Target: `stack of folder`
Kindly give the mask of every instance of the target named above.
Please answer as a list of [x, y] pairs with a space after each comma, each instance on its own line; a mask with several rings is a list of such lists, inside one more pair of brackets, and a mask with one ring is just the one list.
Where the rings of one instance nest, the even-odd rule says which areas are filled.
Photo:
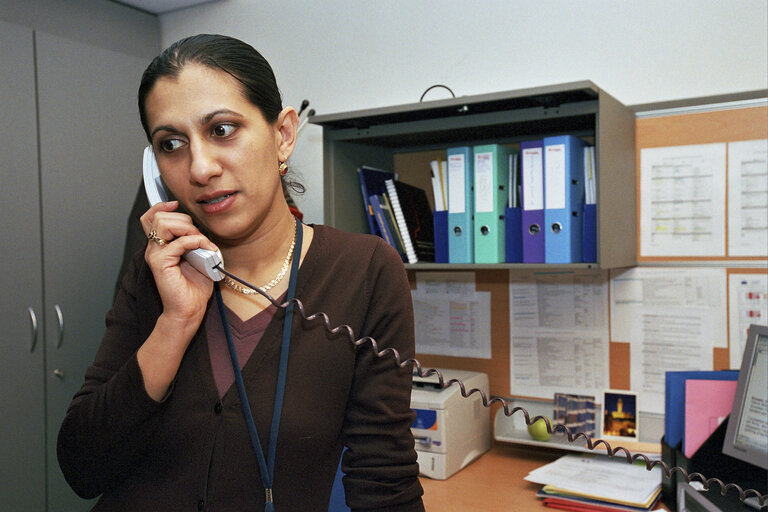
[[432, 169], [436, 198], [439, 182], [447, 185], [444, 203], [436, 200], [435, 225], [436, 248], [440, 247], [445, 234], [447, 255], [436, 249], [436, 261], [447, 261], [451, 263], [563, 263], [596, 262], [596, 169], [593, 148], [576, 136], [564, 135], [519, 143], [519, 149], [499, 144], [451, 147], [447, 149], [445, 175], [437, 176], [443, 169], [439, 162], [433, 162]]
[[[702, 468], [691, 467], [691, 460], [722, 458], [722, 441], [716, 444], [715, 453], [698, 453], [717, 429], [721, 429], [721, 420], [728, 416], [732, 407], [738, 375], [738, 370], [723, 370], [719, 371], [671, 371], [665, 373], [665, 415], [664, 436], [662, 440], [662, 458], [669, 467], [678, 466], [700, 472]], [[665, 502], [674, 504], [677, 490], [678, 473], [663, 477], [663, 490]]]
[[560, 510], [566, 510], [574, 512], [646, 512], [653, 509], [658, 503], [660, 494], [656, 493], [648, 507], [625, 505], [619, 502], [614, 502], [578, 496], [551, 489], [548, 491], [546, 487], [538, 492], [537, 496], [541, 499], [544, 506]]
[[[396, 197], [406, 192], [385, 189], [385, 181], [399, 182], [396, 173], [365, 167], [358, 169], [370, 232], [386, 238], [398, 249], [406, 262], [429, 261], [444, 263], [544, 263], [561, 264], [597, 261], [596, 232], [596, 169], [594, 148], [581, 139], [570, 134], [521, 142], [518, 148], [500, 144], [469, 145], [446, 148], [445, 159], [430, 161], [434, 212], [427, 207], [426, 195], [419, 189], [417, 202], [419, 215], [411, 214], [410, 222], [421, 227], [407, 226], [409, 219], [402, 200]], [[394, 216], [387, 230], [387, 201]], [[427, 243], [423, 238], [428, 224], [431, 236]], [[406, 220], [398, 219], [398, 209], [402, 210]], [[414, 239], [414, 228], [419, 230], [419, 240]], [[402, 244], [398, 246], [397, 230]], [[382, 213], [377, 214], [377, 202]]]
[[600, 511], [604, 512], [623, 511], [642, 512], [652, 510], [658, 503], [661, 492], [661, 468], [657, 467], [649, 471], [643, 463], [630, 464], [622, 457], [611, 458], [603, 455], [591, 454], [582, 455], [568, 454], [553, 462], [531, 472], [524, 478], [532, 482], [545, 485], [536, 496], [542, 499], [542, 504], [551, 508], [575, 511]]
[[387, 170], [379, 169], [367, 166], [360, 166], [357, 170], [365, 212], [370, 234], [384, 237], [377, 221], [377, 217], [370, 200], [370, 196], [380, 196], [386, 192], [385, 181], [388, 179], [397, 179], [396, 173]]
[[403, 260], [408, 263], [415, 263], [419, 261], [434, 261], [435, 254], [433, 220], [433, 215], [424, 190], [397, 180], [397, 175], [393, 172], [365, 166], [361, 166], [357, 170], [370, 233], [382, 237], [397, 250]]
[[665, 429], [664, 440], [671, 447], [685, 450], [685, 457], [691, 457], [694, 453], [719, 424], [718, 422], [712, 423], [709, 418], [723, 418], [729, 415], [732, 406], [738, 374], [738, 370], [723, 370], [721, 371], [671, 371], [665, 373]]

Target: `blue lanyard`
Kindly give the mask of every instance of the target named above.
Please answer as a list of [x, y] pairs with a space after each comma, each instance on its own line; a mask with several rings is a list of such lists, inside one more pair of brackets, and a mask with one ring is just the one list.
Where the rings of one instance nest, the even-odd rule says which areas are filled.
[[[265, 489], [265, 512], [274, 512], [274, 508], [272, 488], [273, 484], [276, 447], [285, 389], [294, 304], [292, 302], [286, 309], [282, 334], [282, 339], [278, 378], [268, 446], [268, 463], [265, 459], [247, 397], [242, 375], [224, 306], [218, 281], [214, 285], [217, 303], [222, 320], [233, 366], [235, 381], [238, 391], [251, 442], [258, 460], [262, 483]], [[286, 300], [292, 299], [295, 295], [296, 284], [302, 244], [302, 225], [296, 218], [296, 239], [288, 290], [286, 296]]]

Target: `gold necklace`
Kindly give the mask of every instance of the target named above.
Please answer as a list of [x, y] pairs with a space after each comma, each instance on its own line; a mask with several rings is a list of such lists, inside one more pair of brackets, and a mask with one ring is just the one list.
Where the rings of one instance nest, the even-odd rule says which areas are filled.
[[[283, 278], [287, 272], [294, 251], [296, 238], [297, 225], [294, 222], [294, 231], [293, 238], [290, 245], [288, 253], [278, 274], [269, 282], [265, 285], [258, 287], [263, 291], [268, 291], [279, 283]], [[255, 289], [242, 285], [233, 279], [225, 275], [223, 281], [225, 285], [226, 285], [235, 291], [244, 295], [254, 295], [258, 292]]]

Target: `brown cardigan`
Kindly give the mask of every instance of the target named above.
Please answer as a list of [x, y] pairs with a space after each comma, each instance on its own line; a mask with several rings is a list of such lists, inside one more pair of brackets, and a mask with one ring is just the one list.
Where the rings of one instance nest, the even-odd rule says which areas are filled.
[[[138, 253], [107, 318], [107, 330], [93, 364], [87, 370], [84, 384], [74, 398], [59, 433], [58, 458], [65, 476], [75, 491], [83, 497], [102, 496], [93, 511], [145, 511], [206, 510], [211, 512], [264, 510], [264, 491], [234, 385], [220, 401], [212, 376], [204, 325], [200, 328], [185, 354], [169, 397], [162, 403], [153, 402], [145, 392], [135, 353], [151, 332], [162, 307], [150, 270]], [[277, 512], [327, 511], [332, 484], [342, 447], [346, 446], [342, 464], [347, 504], [354, 510], [423, 511], [417, 463], [410, 427], [414, 417], [410, 408], [411, 368], [398, 369], [390, 356], [376, 358], [368, 343], [355, 350], [344, 334], [328, 334], [321, 321], [305, 322], [297, 312], [294, 319], [284, 406], [277, 448], [273, 498]], [[296, 297], [304, 303], [306, 313], [327, 312], [333, 327], [346, 322], [358, 337], [372, 336], [382, 348], [395, 347], [404, 359], [414, 355], [413, 311], [407, 278], [399, 255], [379, 237], [347, 234], [326, 226], [315, 226], [314, 238], [298, 274]], [[279, 309], [243, 370], [248, 395], [265, 455], [274, 400], [283, 312]]]

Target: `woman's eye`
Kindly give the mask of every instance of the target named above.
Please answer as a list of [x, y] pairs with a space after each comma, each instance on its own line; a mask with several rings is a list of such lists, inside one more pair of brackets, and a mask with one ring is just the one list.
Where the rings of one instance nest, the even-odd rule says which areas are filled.
[[164, 152], [171, 152], [179, 148], [182, 144], [181, 140], [175, 139], [167, 139], [159, 142], [160, 149]]
[[234, 130], [236, 126], [229, 124], [219, 124], [214, 127], [213, 132], [215, 136], [220, 137], [225, 137], [231, 134]]

